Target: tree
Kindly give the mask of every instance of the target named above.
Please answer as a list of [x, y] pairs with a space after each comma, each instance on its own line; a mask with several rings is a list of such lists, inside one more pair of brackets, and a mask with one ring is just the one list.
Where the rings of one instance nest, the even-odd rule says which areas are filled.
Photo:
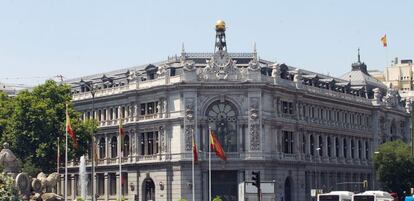
[[8, 95], [0, 91], [0, 139], [3, 134], [5, 130], [7, 125], [8, 125], [8, 121], [12, 114], [14, 106], [14, 99], [11, 99], [13, 98], [6, 96]]
[[18, 193], [14, 185], [14, 181], [12, 177], [4, 173], [0, 173], [0, 201], [18, 201], [22, 200], [22, 198]]
[[[18, 94], [13, 101], [14, 108], [11, 116], [7, 122], [6, 130], [3, 132], [2, 141], [6, 141], [10, 143], [12, 149], [18, 158], [23, 161], [23, 167], [32, 175], [37, 174], [40, 170], [46, 172], [56, 171], [57, 147], [57, 143], [60, 144], [61, 152], [61, 157], [64, 152], [65, 128], [66, 118], [65, 114], [66, 104], [68, 104], [68, 109], [71, 120], [72, 127], [75, 131], [79, 146], [78, 150], [74, 148], [72, 141], [69, 136], [68, 142], [69, 146], [69, 159], [78, 158], [86, 152], [92, 130], [96, 129], [97, 124], [91, 121], [80, 121], [80, 113], [74, 111], [73, 106], [70, 101], [71, 97], [70, 86], [57, 84], [55, 81], [49, 80], [43, 84], [36, 87], [31, 91], [24, 91]], [[57, 140], [59, 136], [59, 142]]]
[[403, 195], [403, 191], [408, 191], [414, 184], [414, 162], [413, 158], [410, 154], [410, 148], [407, 144], [399, 140], [385, 143], [379, 146], [377, 153], [374, 158], [375, 169], [380, 181], [381, 181], [385, 190], [398, 193], [399, 195]]

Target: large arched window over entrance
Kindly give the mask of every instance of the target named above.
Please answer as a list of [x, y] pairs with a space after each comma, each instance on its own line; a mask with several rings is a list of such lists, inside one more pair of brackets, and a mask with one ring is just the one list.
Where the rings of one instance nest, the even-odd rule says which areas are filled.
[[143, 194], [143, 201], [155, 201], [155, 185], [152, 179], [150, 178], [146, 178], [143, 182], [143, 190], [142, 188]]
[[206, 116], [208, 117], [209, 125], [211, 128], [211, 130], [215, 132], [220, 142], [223, 146], [225, 152], [237, 152], [237, 110], [232, 103], [226, 101], [222, 102], [217, 100], [216, 102], [212, 103], [207, 110]]

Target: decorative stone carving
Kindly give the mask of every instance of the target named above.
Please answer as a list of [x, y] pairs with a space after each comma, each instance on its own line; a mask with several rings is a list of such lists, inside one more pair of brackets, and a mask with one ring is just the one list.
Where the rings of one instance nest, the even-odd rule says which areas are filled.
[[383, 101], [385, 102], [387, 107], [393, 107], [398, 106], [400, 97], [399, 96], [398, 92], [394, 89], [388, 89], [387, 94], [384, 98], [383, 96]]
[[192, 121], [194, 118], [194, 100], [192, 99], [187, 99], [186, 102], [185, 116], [188, 121]]
[[156, 72], [159, 77], [164, 76], [165, 76], [166, 73], [168, 68], [170, 67], [167, 65], [162, 65], [158, 68], [157, 72]]
[[301, 80], [302, 78], [300, 69], [296, 69], [294, 75], [293, 81], [297, 83], [301, 82]]
[[253, 152], [254, 151], [260, 150], [260, 140], [259, 129], [259, 125], [257, 124], [253, 124], [255, 125], [250, 125], [250, 148]]
[[25, 195], [29, 193], [30, 191], [30, 178], [27, 173], [22, 173], [18, 174], [15, 180], [16, 189], [22, 194]]
[[405, 102], [405, 108], [407, 113], [411, 113], [412, 109], [412, 100], [408, 98], [407, 98]]
[[182, 62], [183, 68], [183, 70], [188, 71], [192, 71], [196, 70], [195, 63], [194, 61], [190, 60], [186, 60]]
[[280, 78], [280, 74], [281, 74], [279, 65], [275, 63], [272, 65], [272, 77], [276, 78]]
[[250, 102], [249, 100], [250, 106], [250, 110], [249, 108], [250, 114], [249, 113], [250, 118], [249, 123], [250, 146], [250, 150], [255, 151], [261, 150], [260, 149], [260, 134], [259, 107], [259, 98], [257, 97], [253, 97], [255, 98], [250, 98]]
[[136, 71], [128, 71], [127, 74], [127, 81], [129, 82], [135, 80], [137, 78], [137, 74]]
[[4, 167], [3, 172], [8, 173], [17, 173], [21, 171], [20, 164], [19, 160], [17, 158], [14, 154], [9, 148], [9, 144], [8, 143], [4, 143], [3, 145], [3, 149], [0, 152], [0, 166]]
[[381, 92], [379, 88], [375, 88], [373, 89], [374, 95], [374, 100], [380, 100], [381, 98]]
[[192, 137], [194, 130], [194, 126], [192, 125], [187, 125], [185, 129], [185, 151], [191, 151], [192, 149]]
[[207, 66], [201, 71], [199, 75], [199, 79], [204, 80], [240, 80], [242, 77], [241, 73], [239, 68], [235, 66], [236, 62], [236, 60], [232, 60], [228, 54], [227, 52], [217, 52], [211, 59], [206, 61], [207, 62]]
[[260, 63], [255, 59], [254, 59], [250, 61], [248, 65], [248, 70], [252, 71], [256, 71], [260, 70]]
[[165, 134], [165, 130], [163, 126], [159, 126], [160, 141], [161, 147], [161, 152], [166, 152], [166, 143]]
[[40, 180], [43, 192], [51, 192], [52, 190], [56, 185], [60, 178], [59, 174], [57, 173], [53, 173], [47, 176], [47, 175], [42, 172], [41, 172], [37, 175], [37, 179]]

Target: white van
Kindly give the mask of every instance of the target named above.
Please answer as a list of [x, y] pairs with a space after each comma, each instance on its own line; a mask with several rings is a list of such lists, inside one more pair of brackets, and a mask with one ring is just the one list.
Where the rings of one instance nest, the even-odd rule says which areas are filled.
[[393, 201], [394, 199], [390, 194], [390, 193], [383, 191], [365, 191], [365, 192], [353, 195], [353, 197], [352, 201]]
[[317, 201], [350, 201], [352, 200], [352, 196], [354, 193], [347, 191], [332, 191], [332, 192], [324, 194], [319, 194], [317, 198]]

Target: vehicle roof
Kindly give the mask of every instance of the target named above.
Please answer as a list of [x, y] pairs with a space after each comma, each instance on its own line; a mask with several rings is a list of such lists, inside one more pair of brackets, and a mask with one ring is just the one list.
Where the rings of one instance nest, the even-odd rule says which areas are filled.
[[390, 193], [383, 191], [365, 191], [365, 192], [353, 195], [355, 196], [362, 195], [374, 195], [378, 197], [387, 197], [392, 198], [392, 195], [391, 197]]
[[331, 191], [331, 192], [323, 194], [319, 194], [322, 195], [342, 195], [351, 196], [355, 193], [348, 191]]

